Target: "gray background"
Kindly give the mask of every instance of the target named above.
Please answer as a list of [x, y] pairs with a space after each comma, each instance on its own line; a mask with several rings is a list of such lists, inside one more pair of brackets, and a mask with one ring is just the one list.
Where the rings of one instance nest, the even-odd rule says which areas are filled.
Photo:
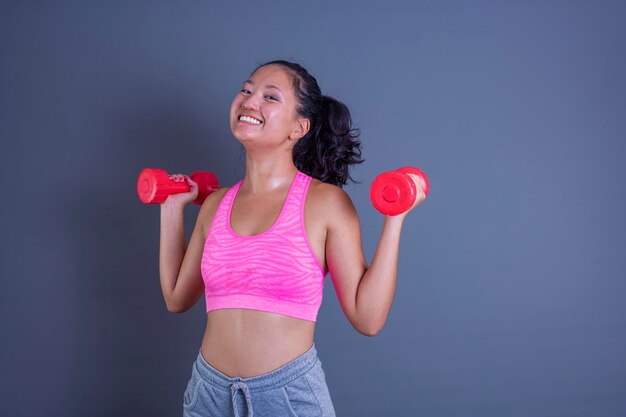
[[[432, 190], [426, 202], [408, 216], [403, 230], [396, 297], [384, 330], [372, 339], [355, 332], [342, 313], [331, 281], [328, 277], [315, 338], [338, 416], [626, 416], [626, 224], [625, 149], [625, 11], [624, 2], [283, 2], [3, 2], [0, 11], [0, 118], [2, 183], [0, 413], [4, 416], [169, 416], [182, 414], [182, 396], [199, 348], [205, 324], [204, 300], [182, 316], [166, 312], [158, 277], [159, 207], [140, 204], [135, 191], [136, 178], [143, 167], [160, 167], [172, 172], [215, 171], [225, 186], [238, 181], [245, 171], [242, 149], [231, 134], [228, 122], [230, 102], [251, 70], [262, 61], [283, 58], [298, 61], [317, 77], [323, 92], [347, 103], [362, 134], [364, 163], [353, 171], [360, 183], [346, 187], [361, 217], [364, 253], [371, 262], [383, 221], [368, 199], [369, 185], [378, 173], [406, 165], [418, 165], [430, 175]], [[188, 206], [185, 219], [189, 238], [199, 206]]]

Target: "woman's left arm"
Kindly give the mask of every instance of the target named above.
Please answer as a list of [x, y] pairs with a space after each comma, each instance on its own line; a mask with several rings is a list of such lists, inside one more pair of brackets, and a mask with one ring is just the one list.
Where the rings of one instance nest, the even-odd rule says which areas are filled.
[[392, 304], [395, 291], [400, 237], [403, 223], [408, 213], [425, 199], [418, 177], [411, 175], [417, 186], [417, 198], [412, 207], [406, 212], [396, 216], [384, 216], [383, 229], [372, 262], [368, 268], [362, 249], [360, 223], [354, 206], [346, 192], [336, 188], [327, 207], [329, 211], [329, 218], [326, 242], [326, 260], [340, 304], [348, 320], [357, 331], [368, 336], [375, 336], [383, 327]]

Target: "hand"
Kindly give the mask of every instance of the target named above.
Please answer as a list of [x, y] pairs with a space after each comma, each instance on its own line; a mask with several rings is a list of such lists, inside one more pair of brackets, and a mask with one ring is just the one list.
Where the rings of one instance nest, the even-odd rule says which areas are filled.
[[173, 194], [169, 195], [167, 199], [162, 204], [170, 206], [182, 205], [183, 207], [192, 202], [198, 197], [198, 184], [192, 180], [186, 175], [182, 174], [173, 174], [169, 176], [173, 181], [177, 182], [181, 182], [186, 181], [190, 187], [190, 191], [185, 193], [181, 193]]
[[406, 211], [395, 216], [385, 216], [388, 217], [399, 218], [403, 220], [408, 214], [411, 211], [425, 200], [426, 196], [423, 190], [425, 186], [425, 184], [422, 179], [418, 175], [407, 173], [407, 174], [414, 182], [416, 186], [416, 196], [415, 201], [411, 207]]

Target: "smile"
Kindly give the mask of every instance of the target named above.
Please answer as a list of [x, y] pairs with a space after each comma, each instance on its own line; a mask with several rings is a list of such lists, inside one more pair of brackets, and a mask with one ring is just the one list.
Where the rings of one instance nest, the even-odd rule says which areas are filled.
[[239, 119], [240, 121], [244, 121], [250, 123], [258, 125], [262, 124], [262, 122], [261, 121], [251, 117], [247, 116], [240, 116]]

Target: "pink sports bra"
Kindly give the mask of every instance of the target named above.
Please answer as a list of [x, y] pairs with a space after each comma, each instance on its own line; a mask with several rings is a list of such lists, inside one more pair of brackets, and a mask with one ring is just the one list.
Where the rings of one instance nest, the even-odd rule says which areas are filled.
[[201, 264], [201, 270], [204, 283], [207, 312], [218, 309], [233, 308], [251, 309], [275, 313], [315, 322], [322, 301], [325, 273], [314, 253], [306, 234], [304, 222], [304, 207], [305, 199], [312, 177], [298, 171], [291, 185], [285, 201], [277, 219], [268, 230], [258, 235], [242, 236], [233, 231], [230, 224], [232, 207], [242, 180], [228, 190], [219, 205], [206, 238]]

